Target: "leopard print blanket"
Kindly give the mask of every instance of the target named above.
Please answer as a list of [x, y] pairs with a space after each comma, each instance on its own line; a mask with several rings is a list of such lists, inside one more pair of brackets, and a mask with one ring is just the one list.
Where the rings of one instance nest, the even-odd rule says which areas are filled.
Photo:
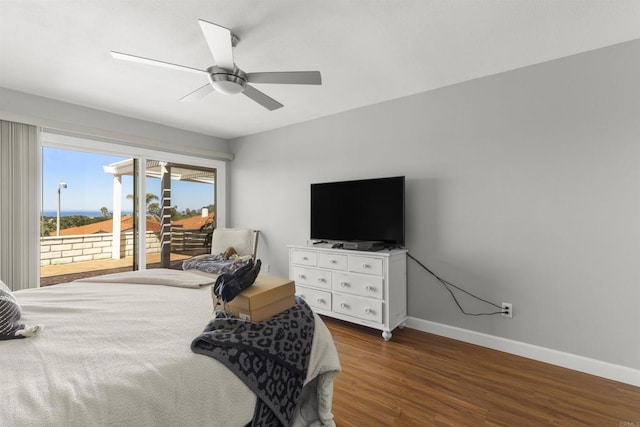
[[209, 323], [202, 334], [193, 341], [191, 347], [193, 352], [213, 357], [225, 365], [241, 379], [258, 397], [256, 404], [252, 426], [286, 426], [290, 425], [307, 374], [314, 331], [314, 319], [312, 311], [302, 299], [296, 297], [296, 303], [294, 307], [264, 321], [255, 323], [233, 318], [216, 318]]

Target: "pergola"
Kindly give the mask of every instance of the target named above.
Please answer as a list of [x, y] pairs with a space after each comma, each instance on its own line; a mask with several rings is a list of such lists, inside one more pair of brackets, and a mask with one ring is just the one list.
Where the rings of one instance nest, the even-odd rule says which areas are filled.
[[[161, 179], [161, 193], [159, 197], [161, 204], [161, 229], [160, 233], [161, 253], [161, 261], [163, 266], [168, 266], [170, 261], [171, 239], [171, 180], [215, 184], [216, 176], [216, 170], [214, 169], [154, 160], [146, 160], [145, 176]], [[112, 259], [119, 259], [121, 255], [120, 250], [121, 244], [122, 193], [122, 175], [134, 176], [139, 163], [134, 159], [127, 159], [104, 166], [103, 171], [113, 175], [113, 226]]]

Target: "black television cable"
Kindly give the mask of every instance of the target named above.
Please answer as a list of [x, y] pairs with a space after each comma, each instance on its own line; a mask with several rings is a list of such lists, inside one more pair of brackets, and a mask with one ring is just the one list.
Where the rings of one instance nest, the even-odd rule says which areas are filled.
[[[450, 294], [456, 304], [460, 310], [464, 315], [473, 316], [485, 316], [501, 314], [508, 313], [503, 310], [501, 306], [494, 303], [481, 298], [449, 282], [443, 279], [436, 274], [421, 262], [412, 255], [407, 252], [407, 256], [415, 262], [440, 282]], [[469, 313], [465, 311], [454, 293], [450, 288], [454, 288], [480, 301], [484, 302], [500, 309], [500, 311], [485, 313]]]

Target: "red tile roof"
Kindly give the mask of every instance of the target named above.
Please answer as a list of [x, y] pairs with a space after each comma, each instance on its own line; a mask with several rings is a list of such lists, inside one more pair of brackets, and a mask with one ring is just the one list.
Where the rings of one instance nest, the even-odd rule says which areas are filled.
[[208, 215], [209, 216], [203, 217], [199, 215], [174, 221], [172, 221], [172, 225], [177, 226], [181, 226], [185, 229], [189, 230], [198, 229], [207, 223], [213, 221], [214, 215], [213, 212]]
[[[107, 220], [86, 225], [61, 229], [60, 236], [79, 235], [106, 233], [113, 233], [113, 219]], [[207, 222], [212, 221], [214, 217], [214, 213], [210, 213], [207, 217], [195, 216], [171, 222], [173, 226], [180, 226], [186, 229], [198, 229]], [[127, 215], [121, 217], [121, 232], [133, 229], [133, 215]], [[147, 219], [146, 224], [147, 231], [159, 232], [161, 228], [160, 222]]]

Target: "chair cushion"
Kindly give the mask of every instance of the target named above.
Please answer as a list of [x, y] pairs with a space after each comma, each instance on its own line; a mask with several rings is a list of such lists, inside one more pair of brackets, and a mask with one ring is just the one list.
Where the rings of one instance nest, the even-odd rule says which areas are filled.
[[234, 247], [239, 256], [252, 255], [253, 253], [253, 247], [254, 231], [250, 229], [230, 228], [217, 228], [213, 231], [211, 253], [214, 255], [223, 253], [230, 247]]

